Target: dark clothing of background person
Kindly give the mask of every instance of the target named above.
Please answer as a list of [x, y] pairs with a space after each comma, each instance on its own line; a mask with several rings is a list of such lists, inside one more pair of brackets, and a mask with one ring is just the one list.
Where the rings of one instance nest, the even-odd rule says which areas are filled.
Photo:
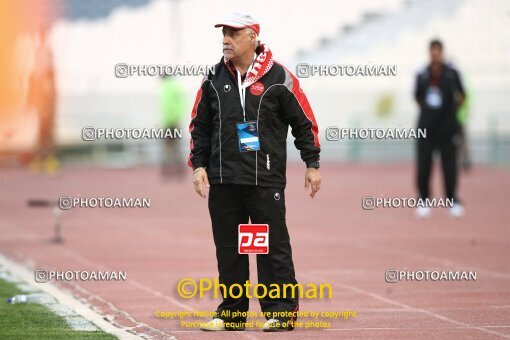
[[420, 107], [420, 114], [417, 125], [418, 129], [426, 129], [426, 138], [418, 139], [417, 144], [417, 182], [420, 198], [425, 199], [430, 197], [429, 186], [433, 155], [434, 151], [438, 150], [441, 155], [441, 162], [444, 181], [446, 198], [457, 201], [456, 193], [457, 179], [457, 145], [459, 141], [460, 126], [456, 116], [459, 95], [465, 95], [459, 72], [449, 65], [443, 63], [437, 72], [433, 71], [430, 65], [416, 77], [415, 97]]

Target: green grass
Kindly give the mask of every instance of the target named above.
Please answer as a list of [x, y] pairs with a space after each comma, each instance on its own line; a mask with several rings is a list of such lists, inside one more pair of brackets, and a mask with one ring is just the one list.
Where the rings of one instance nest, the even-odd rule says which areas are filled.
[[43, 305], [33, 304], [8, 304], [7, 299], [15, 295], [24, 293], [13, 284], [0, 279], [0, 339], [76, 339], [118, 339], [114, 336], [102, 331], [85, 332], [72, 330], [67, 324], [64, 319], [54, 314]]

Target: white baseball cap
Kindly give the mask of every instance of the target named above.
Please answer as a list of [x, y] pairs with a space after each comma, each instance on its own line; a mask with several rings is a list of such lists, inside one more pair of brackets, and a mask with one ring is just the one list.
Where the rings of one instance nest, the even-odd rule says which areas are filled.
[[238, 29], [246, 28], [250, 28], [254, 30], [258, 35], [260, 32], [260, 26], [257, 20], [254, 19], [250, 14], [243, 12], [234, 12], [230, 14], [219, 23], [214, 26], [217, 27], [224, 27], [222, 26], [230, 27]]

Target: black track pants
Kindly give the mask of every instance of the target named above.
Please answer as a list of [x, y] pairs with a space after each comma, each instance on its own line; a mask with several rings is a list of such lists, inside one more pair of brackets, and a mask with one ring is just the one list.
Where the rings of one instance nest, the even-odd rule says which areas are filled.
[[[247, 254], [238, 254], [238, 224], [246, 224], [250, 220], [252, 224], [269, 224], [269, 254], [257, 255], [258, 283], [266, 286], [269, 292], [271, 284], [297, 284], [292, 258], [292, 254], [289, 236], [285, 220], [285, 195], [282, 189], [263, 188], [256, 186], [232, 185], [212, 185], [209, 194], [209, 209], [212, 222], [213, 235], [216, 248], [220, 284], [224, 284], [228, 287], [233, 284], [238, 284], [244, 287], [245, 282], [249, 279], [249, 259]], [[286, 298], [272, 298], [266, 297], [259, 300], [263, 312], [292, 312], [298, 309], [298, 296], [293, 298], [288, 290]], [[231, 312], [235, 311], [246, 312], [249, 307], [249, 300], [244, 292], [240, 298], [234, 298], [227, 296], [219, 306], [217, 312], [227, 310]], [[242, 317], [234, 320], [223, 319], [234, 322], [244, 321]], [[287, 321], [291, 318], [277, 317], [283, 321]], [[255, 283], [252, 283], [252, 297]], [[239, 292], [234, 290], [234, 297]], [[261, 291], [258, 295], [263, 295]], [[267, 318], [271, 318], [270, 314]]]
[[439, 150], [441, 157], [441, 163], [445, 189], [445, 195], [447, 199], [457, 200], [456, 193], [458, 167], [457, 166], [457, 142], [458, 136], [452, 135], [451, 137], [443, 138], [432, 138], [418, 139], [417, 144], [417, 185], [421, 199], [430, 198], [429, 185], [434, 151]]

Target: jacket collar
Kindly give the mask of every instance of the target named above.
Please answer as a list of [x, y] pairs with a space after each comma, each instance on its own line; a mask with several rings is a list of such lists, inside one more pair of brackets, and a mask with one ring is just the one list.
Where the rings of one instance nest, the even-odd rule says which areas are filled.
[[[246, 76], [243, 85], [247, 87], [256, 82], [266, 74], [270, 70], [274, 63], [272, 53], [268, 47], [264, 44], [259, 44], [255, 52], [256, 52], [257, 56], [254, 62], [253, 66], [250, 71]], [[231, 61], [223, 58], [225, 64], [229, 71], [236, 77], [236, 71]]]

